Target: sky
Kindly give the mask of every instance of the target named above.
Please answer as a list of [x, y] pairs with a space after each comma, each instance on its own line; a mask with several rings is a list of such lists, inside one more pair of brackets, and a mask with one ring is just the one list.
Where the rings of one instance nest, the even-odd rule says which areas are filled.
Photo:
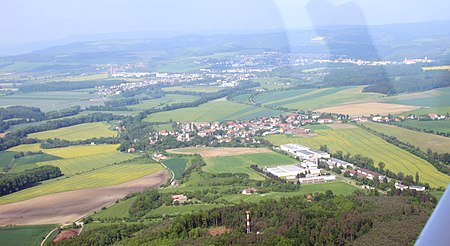
[[23, 0], [0, 0], [0, 29], [3, 33], [0, 37], [0, 46], [56, 40], [77, 36], [111, 33], [140, 32], [195, 33], [223, 33], [283, 29], [296, 29], [320, 25], [341, 24], [349, 24], [372, 25], [449, 20], [450, 1], [446, 0], [41, 0], [37, 1]]

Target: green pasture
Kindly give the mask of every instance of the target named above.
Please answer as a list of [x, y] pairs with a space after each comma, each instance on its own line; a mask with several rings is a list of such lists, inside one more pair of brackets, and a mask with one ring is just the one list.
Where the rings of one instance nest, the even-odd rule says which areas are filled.
[[268, 166], [272, 166], [293, 164], [297, 163], [297, 161], [285, 155], [280, 154], [275, 152], [270, 152], [268, 153], [249, 154], [230, 156], [219, 156], [215, 157], [205, 158], [207, 165], [202, 169], [206, 172], [215, 173], [245, 173], [250, 175], [250, 178], [259, 180], [264, 179], [261, 175], [249, 168], [251, 164], [256, 164], [261, 167]]
[[163, 161], [164, 165], [165, 165], [174, 172], [174, 179], [180, 179], [181, 177], [181, 176], [186, 168], [186, 167], [188, 160], [187, 160], [183, 158], [174, 158], [170, 159]]
[[35, 225], [31, 226], [16, 226], [0, 227], [0, 244], [7, 246], [13, 246], [34, 245], [39, 245], [43, 238], [52, 230], [57, 226], [55, 225]]

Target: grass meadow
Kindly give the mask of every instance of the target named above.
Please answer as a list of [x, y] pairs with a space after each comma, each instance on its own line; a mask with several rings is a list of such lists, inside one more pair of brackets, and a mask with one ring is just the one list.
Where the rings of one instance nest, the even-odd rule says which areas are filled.
[[373, 123], [363, 123], [363, 125], [372, 129], [378, 132], [383, 133], [387, 135], [396, 137], [398, 139], [403, 142], [406, 142], [420, 148], [421, 150], [425, 151], [429, 148], [433, 151], [441, 153], [446, 153], [450, 151], [450, 138], [445, 137], [427, 133], [410, 130], [403, 128], [385, 124]]
[[0, 243], [3, 245], [13, 246], [34, 245], [39, 245], [42, 240], [50, 231], [56, 227], [56, 225], [35, 225], [31, 226], [20, 226], [0, 227]]
[[278, 153], [272, 152], [268, 153], [248, 154], [243, 155], [229, 156], [219, 156], [215, 157], [205, 158], [207, 165], [202, 169], [206, 172], [215, 173], [244, 173], [249, 174], [251, 179], [261, 180], [265, 178], [248, 167], [252, 164], [256, 164], [261, 167], [266, 166], [270, 166], [285, 165], [297, 163], [297, 161], [287, 156]]
[[421, 181], [429, 183], [433, 187], [446, 187], [450, 181], [450, 176], [441, 173], [428, 162], [401, 149], [368, 132], [358, 128], [351, 129], [340, 129], [320, 130], [314, 131], [319, 135], [312, 137], [297, 137], [282, 135], [272, 135], [265, 138], [275, 145], [291, 143], [297, 143], [318, 149], [321, 145], [325, 144], [334, 152], [341, 150], [345, 153], [349, 153], [353, 155], [359, 154], [373, 159], [376, 165], [381, 161], [387, 164], [385, 168], [397, 173], [400, 172], [414, 176], [418, 171], [420, 176]]
[[181, 176], [186, 168], [186, 167], [188, 160], [187, 160], [183, 158], [174, 158], [167, 160], [163, 161], [164, 165], [165, 165], [174, 172], [174, 179], [180, 179], [181, 177]]

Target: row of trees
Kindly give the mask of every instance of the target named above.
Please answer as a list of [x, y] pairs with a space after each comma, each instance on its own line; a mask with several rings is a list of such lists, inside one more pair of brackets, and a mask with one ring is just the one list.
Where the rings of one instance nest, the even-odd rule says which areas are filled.
[[0, 196], [6, 195], [27, 188], [31, 187], [37, 184], [42, 181], [62, 176], [61, 170], [58, 167], [46, 165], [36, 168], [30, 169], [20, 173], [12, 173], [0, 174]]

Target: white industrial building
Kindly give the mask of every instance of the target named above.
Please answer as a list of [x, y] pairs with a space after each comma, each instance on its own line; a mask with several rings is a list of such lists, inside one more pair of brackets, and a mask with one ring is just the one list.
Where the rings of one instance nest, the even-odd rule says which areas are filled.
[[302, 145], [296, 144], [286, 144], [280, 146], [281, 150], [291, 154], [296, 157], [306, 160], [311, 160], [324, 158], [326, 159], [330, 158], [330, 154], [326, 152], [318, 150], [314, 150]]
[[274, 175], [278, 177], [282, 177], [288, 179], [295, 179], [298, 174], [307, 172], [306, 171], [306, 169], [298, 166], [299, 165], [285, 165], [287, 166], [282, 166], [270, 167], [266, 168], [265, 171]]
[[333, 181], [337, 178], [336, 177], [335, 175], [307, 175], [307, 176], [303, 178], [299, 178], [299, 182], [302, 184], [309, 183], [326, 182]]
[[349, 168], [353, 169], [355, 168], [354, 164], [348, 162], [335, 158], [330, 158], [327, 162], [327, 163], [331, 169], [332, 168], [335, 166], [338, 167], [342, 167], [346, 169], [350, 169]]

